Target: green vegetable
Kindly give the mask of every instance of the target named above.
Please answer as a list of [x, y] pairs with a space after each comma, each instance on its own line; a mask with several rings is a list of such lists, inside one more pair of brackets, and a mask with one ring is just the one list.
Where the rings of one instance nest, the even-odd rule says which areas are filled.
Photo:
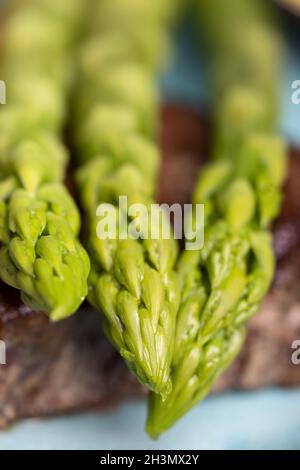
[[[165, 50], [167, 25], [174, 6], [173, 2], [156, 0], [150, 3], [145, 0], [103, 0], [94, 2], [87, 36], [81, 49], [79, 58], [80, 74], [74, 96], [75, 105], [73, 111], [73, 132], [79, 167], [77, 181], [80, 198], [86, 217], [86, 244], [91, 260], [88, 300], [102, 312], [105, 330], [107, 335], [140, 381], [164, 399], [171, 391], [170, 366], [175, 334], [175, 323], [179, 302], [179, 292], [178, 277], [174, 271], [178, 248], [174, 239], [164, 239], [162, 235], [162, 221], [151, 223], [150, 214], [141, 219], [119, 204], [119, 196], [128, 196], [128, 209], [132, 203], [140, 203], [149, 209], [153, 199], [159, 164], [159, 151], [155, 142], [158, 107], [156, 97], [155, 75], [160, 61], [157, 57], [160, 51]], [[129, 223], [131, 230], [144, 234], [140, 239], [123, 239], [108, 232], [107, 239], [103, 239], [103, 227], [98, 228], [103, 218], [95, 215], [105, 209], [112, 220], [116, 215]], [[149, 231], [156, 229], [157, 239], [150, 238]]]
[[[50, 0], [36, 1], [32, 0], [21, 6], [16, 6], [6, 23], [5, 45], [3, 53], [3, 67], [8, 88], [8, 104], [0, 109], [0, 280], [20, 290], [23, 301], [31, 308], [41, 310], [49, 314], [52, 320], [60, 320], [75, 312], [87, 294], [87, 279], [89, 271], [89, 258], [78, 240], [80, 225], [79, 213], [63, 183], [68, 157], [60, 137], [66, 115], [66, 105], [70, 72], [69, 59], [78, 30], [79, 10], [75, 6], [75, 2], [65, 2], [65, 8], [60, 7], [61, 2]], [[77, 1], [78, 7], [84, 3]]]
[[[96, 208], [104, 204], [110, 204], [109, 209], [113, 215], [122, 212], [118, 205], [118, 196], [128, 196], [128, 207], [133, 202], [143, 203], [147, 208], [150, 203], [149, 195], [153, 191], [141, 169], [142, 161], [135, 163], [136, 155], [143, 155], [150, 158], [145, 164], [145, 169], [150, 167], [152, 155], [157, 160], [156, 151], [149, 142], [141, 140], [133, 134], [128, 140], [119, 140], [123, 143], [124, 161], [121, 153], [119, 158], [111, 153], [109, 157], [97, 157], [92, 159], [79, 170], [78, 182], [83, 206], [89, 216], [86, 221], [87, 231], [87, 246], [92, 262], [90, 278], [90, 288], [88, 298], [93, 305], [102, 311], [106, 333], [142, 383], [165, 396], [170, 390], [169, 370], [174, 337], [175, 319], [179, 302], [179, 289], [177, 277], [173, 270], [177, 254], [177, 247], [174, 240], [150, 240], [147, 232], [151, 230], [150, 219], [148, 228], [144, 230], [145, 240], [119, 240], [112, 237], [107, 239], [97, 238], [97, 227]], [[124, 211], [122, 215], [134, 226], [135, 219]], [[134, 153], [140, 149], [142, 153]]]
[[159, 396], [152, 393], [150, 397], [147, 430], [152, 437], [156, 437], [169, 428], [191, 408], [208, 394], [216, 378], [232, 362], [243, 342], [245, 321], [256, 312], [272, 280], [274, 269], [274, 257], [269, 226], [280, 210], [281, 186], [285, 176], [286, 156], [286, 145], [276, 133], [274, 122], [274, 112], [278, 103], [276, 82], [273, 88], [274, 79], [278, 77], [278, 67], [281, 49], [277, 33], [267, 8], [261, 6], [261, 2], [254, 0], [221, 0], [217, 2], [202, 0], [195, 7], [201, 30], [211, 50], [211, 68], [215, 99], [215, 133], [214, 160], [202, 172], [194, 193], [194, 203], [203, 203], [205, 210], [205, 243], [201, 250], [183, 252], [178, 264], [182, 298], [177, 319], [175, 345], [172, 361], [172, 391], [164, 402]]
[[173, 387], [172, 392], [168, 397], [164, 403], [158, 395], [151, 394], [149, 400], [149, 415], [147, 423], [147, 431], [154, 439], [169, 428], [196, 404], [208, 394], [215, 380], [231, 362], [238, 352], [243, 342], [245, 334], [244, 327], [238, 329], [224, 329], [204, 345], [193, 344], [183, 357], [180, 363], [176, 364], [176, 368], [173, 374]]

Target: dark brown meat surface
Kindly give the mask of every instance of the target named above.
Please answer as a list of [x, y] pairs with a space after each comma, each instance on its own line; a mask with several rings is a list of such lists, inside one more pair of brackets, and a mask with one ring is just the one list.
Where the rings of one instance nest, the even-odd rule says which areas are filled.
[[[101, 331], [100, 314], [85, 308], [72, 317], [57, 324], [52, 324], [44, 314], [31, 311], [20, 303], [18, 293], [0, 284], [0, 339], [5, 341], [7, 350], [7, 365], [0, 365], [0, 426], [4, 426], [17, 419], [30, 416], [43, 416], [89, 409], [105, 409], [136, 396], [142, 396], [145, 392], [126, 368]], [[293, 151], [289, 157], [289, 176], [285, 189], [285, 196], [282, 213], [274, 228], [274, 240], [278, 261], [278, 267], [274, 284], [260, 311], [249, 323], [247, 341], [239, 357], [218, 382], [215, 389], [220, 390], [231, 388], [255, 388], [271, 384], [300, 385], [300, 367], [291, 363], [291, 343], [300, 336], [300, 183], [300, 153]], [[162, 110], [163, 124], [161, 142], [163, 161], [158, 199], [165, 202], [188, 202], [201, 164], [207, 155], [208, 127], [197, 113], [181, 107], [168, 105]]]

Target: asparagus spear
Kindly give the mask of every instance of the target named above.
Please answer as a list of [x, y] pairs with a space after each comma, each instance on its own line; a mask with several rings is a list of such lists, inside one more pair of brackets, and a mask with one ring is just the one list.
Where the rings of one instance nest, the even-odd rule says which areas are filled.
[[[278, 75], [281, 48], [278, 41], [274, 44], [273, 38], [278, 37], [267, 11], [261, 7], [261, 2], [250, 0], [230, 0], [214, 2], [202, 0], [195, 7], [203, 33], [211, 50], [211, 68], [216, 100], [214, 160], [202, 171], [194, 193], [194, 203], [205, 203], [205, 242], [203, 250], [183, 252], [178, 264], [178, 271], [183, 295], [177, 319], [175, 345], [172, 361], [172, 391], [164, 402], [154, 394], [150, 396], [147, 430], [153, 438], [165, 431], [208, 394], [216, 378], [230, 364], [242, 345], [245, 321], [256, 312], [271, 282], [274, 269], [274, 258], [269, 227], [279, 210], [281, 197], [281, 186], [285, 177], [286, 147], [282, 139], [275, 133], [274, 112], [278, 102], [272, 82]], [[224, 75], [219, 73], [225, 65]], [[259, 43], [253, 46], [253, 39]]]
[[160, 397], [152, 393], [149, 398], [149, 414], [147, 424], [147, 430], [151, 437], [155, 438], [167, 430], [188, 411], [208, 394], [215, 380], [232, 361], [240, 349], [246, 332], [242, 326], [241, 328], [224, 329], [204, 345], [192, 344], [180, 363], [176, 367], [173, 373], [173, 386], [172, 391], [164, 403], [162, 401]]
[[108, 207], [112, 215], [119, 214], [134, 226], [138, 221], [119, 205], [119, 196], [128, 196], [128, 207], [133, 203], [143, 203], [147, 208], [152, 204], [159, 162], [159, 156], [155, 140], [157, 115], [156, 88], [154, 82], [158, 61], [153, 59], [159, 52], [160, 46], [166, 43], [165, 30], [172, 7], [170, 2], [162, 1], [130, 0], [126, 2], [118, 0], [104, 0], [94, 3], [90, 24], [90, 31], [80, 52], [80, 75], [75, 93], [74, 126], [74, 138], [80, 167], [78, 173], [78, 189], [86, 216], [86, 244], [91, 260], [88, 300], [103, 313], [105, 331], [138, 379], [150, 389], [165, 398], [171, 389], [170, 367], [175, 331], [175, 322], [179, 301], [178, 278], [173, 269], [178, 254], [175, 239], [163, 239], [160, 222], [154, 227], [159, 235], [156, 240], [148, 236], [151, 228], [135, 227], [143, 233], [143, 238], [123, 240], [118, 237], [98, 238], [96, 213], [97, 207]]
[[39, 2], [32, 0], [15, 7], [7, 21], [3, 62], [8, 90], [8, 104], [1, 108], [0, 117], [1, 126], [0, 138], [0, 276], [2, 281], [20, 290], [23, 301], [31, 308], [41, 310], [49, 314], [52, 320], [59, 320], [75, 312], [87, 294], [87, 279], [89, 271], [88, 256], [78, 240], [80, 221], [78, 210], [63, 183], [68, 157], [60, 137], [66, 114], [66, 104], [70, 72], [68, 68], [69, 58], [78, 29], [78, 9], [69, 9], [72, 14], [65, 22], [68, 9], [60, 10], [58, 2], [45, 0]]

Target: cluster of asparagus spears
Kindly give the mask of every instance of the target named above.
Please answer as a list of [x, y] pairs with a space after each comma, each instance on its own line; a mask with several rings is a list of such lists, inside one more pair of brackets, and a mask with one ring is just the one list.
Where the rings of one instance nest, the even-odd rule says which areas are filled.
[[281, 47], [275, 21], [267, 3], [255, 0], [202, 0], [194, 5], [194, 15], [202, 40], [207, 45], [215, 102], [215, 131], [212, 163], [202, 170], [194, 194], [193, 203], [205, 203], [205, 244], [202, 250], [183, 252], [177, 265], [182, 293], [176, 328], [175, 349], [172, 358], [172, 390], [165, 402], [156, 394], [151, 394], [147, 427], [149, 433], [155, 437], [170, 427], [193, 406], [206, 396], [219, 374], [228, 366], [239, 351], [244, 339], [246, 320], [256, 312], [272, 280], [274, 268], [274, 259], [270, 225], [280, 209], [281, 188], [286, 172], [286, 144], [276, 133]]
[[[148, 230], [143, 239], [105, 239], [97, 237], [95, 210], [105, 204], [112, 216], [120, 213], [119, 196], [128, 196], [128, 206], [134, 203], [142, 203], [148, 208], [153, 201], [159, 163], [159, 153], [156, 141], [156, 124], [158, 120], [158, 102], [155, 81], [156, 72], [167, 45], [167, 27], [175, 7], [174, 2], [155, 0], [149, 2], [137, 0], [95, 0], [85, 41], [80, 50], [78, 86], [74, 94], [73, 129], [74, 143], [80, 168], [77, 175], [78, 190], [86, 218], [85, 222], [87, 247], [91, 260], [90, 287], [88, 297], [91, 303], [103, 313], [105, 331], [131, 369], [149, 389], [165, 398], [171, 390], [170, 371], [172, 351], [175, 334], [175, 323], [179, 302], [179, 286], [174, 267], [177, 256], [177, 246], [174, 239], [163, 239], [158, 228], [158, 239], [152, 239], [148, 236], [151, 230], [149, 217]], [[134, 219], [126, 212], [122, 216], [134, 223]]]
[[[53, 320], [58, 320], [74, 312], [85, 297], [102, 313], [105, 331], [130, 368], [150, 391], [147, 431], [155, 438], [171, 426], [209, 392], [217, 376], [229, 365], [240, 349], [245, 333], [244, 323], [257, 309], [272, 280], [274, 265], [270, 224], [279, 211], [286, 156], [285, 144], [276, 133], [276, 122], [281, 44], [269, 7], [258, 0], [205, 0], [190, 2], [196, 24], [209, 52], [215, 102], [214, 160], [201, 172], [192, 201], [205, 205], [205, 246], [200, 250], [182, 252], [178, 260], [178, 246], [174, 239], [164, 239], [161, 230], [161, 212], [157, 218], [156, 239], [150, 238], [151, 224], [135, 228], [143, 235], [138, 239], [105, 238], [97, 236], [98, 213], [101, 208], [119, 220], [123, 218], [134, 226], [135, 218], [119, 204], [119, 196], [127, 196], [129, 205], [142, 202], [148, 208], [154, 200], [159, 164], [159, 152], [157, 142], [158, 103], [156, 75], [168, 55], [170, 29], [183, 4], [180, 0], [62, 0], [29, 0], [13, 12], [7, 23], [3, 63], [9, 90], [7, 106], [0, 110], [0, 277], [6, 283], [21, 290], [22, 298], [30, 307], [47, 312]], [[61, 136], [68, 114], [71, 139], [77, 166], [76, 183], [83, 213], [83, 241], [89, 257], [78, 241], [80, 220], [77, 208], [63, 184], [68, 156]], [[76, 76], [70, 108], [68, 91]]]
[[2, 281], [20, 290], [23, 301], [31, 308], [47, 312], [53, 320], [59, 320], [75, 312], [87, 294], [87, 280], [89, 269], [89, 259], [78, 239], [80, 224], [79, 212], [63, 183], [68, 157], [67, 150], [63, 145], [61, 135], [67, 114], [67, 93], [72, 75], [70, 56], [74, 46], [80, 22], [82, 1], [66, 0], [29, 0], [21, 3], [10, 14], [5, 27], [5, 43], [3, 48], [2, 69], [7, 86], [7, 105], [1, 107], [0, 121], [0, 276]]

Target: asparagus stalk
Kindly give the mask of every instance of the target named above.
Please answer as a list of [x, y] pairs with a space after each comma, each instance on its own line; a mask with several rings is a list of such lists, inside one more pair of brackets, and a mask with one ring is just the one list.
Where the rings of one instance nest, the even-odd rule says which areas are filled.
[[89, 301], [103, 313], [103, 323], [107, 335], [140, 381], [164, 399], [171, 390], [170, 365], [175, 333], [175, 322], [179, 301], [179, 284], [174, 268], [177, 255], [177, 246], [174, 239], [163, 239], [159, 222], [157, 227], [158, 239], [149, 238], [150, 223], [143, 233], [144, 239], [134, 239], [123, 240], [117, 237], [98, 238], [96, 231], [98, 220], [96, 214], [97, 207], [109, 204], [112, 216], [120, 213], [128, 222], [135, 223], [135, 219], [119, 205], [119, 196], [128, 196], [128, 204], [139, 202], [149, 208], [153, 198], [159, 163], [159, 154], [156, 142], [157, 107], [155, 78], [159, 61], [157, 57], [166, 44], [166, 28], [174, 6], [168, 1], [127, 0], [103, 0], [94, 2], [90, 23], [90, 29], [80, 53], [80, 75], [75, 93], [74, 124], [73, 131], [79, 166], [77, 181], [82, 204], [86, 216], [86, 244], [91, 260], [91, 272], [89, 280]]
[[203, 250], [183, 252], [178, 264], [182, 298], [177, 319], [175, 345], [172, 361], [172, 391], [164, 402], [155, 393], [150, 396], [147, 429], [151, 437], [156, 437], [169, 428], [190, 409], [208, 394], [216, 378], [232, 361], [243, 344], [245, 321], [256, 312], [272, 280], [274, 263], [270, 225], [280, 209], [281, 187], [285, 176], [286, 154], [285, 142], [276, 134], [274, 114], [278, 101], [277, 85], [272, 87], [279, 74], [280, 54], [281, 49], [278, 39], [278, 34], [266, 9], [261, 7], [261, 2], [250, 0], [223, 0], [216, 2], [203, 0], [195, 5], [199, 25], [211, 51], [211, 70], [215, 98], [215, 133], [214, 160], [202, 171], [194, 193], [194, 203], [205, 203], [205, 242]]
[[7, 20], [3, 56], [3, 62], [8, 92], [8, 104], [1, 108], [0, 117], [1, 126], [0, 133], [0, 274], [1, 280], [21, 291], [22, 300], [31, 308], [41, 310], [49, 314], [52, 320], [60, 320], [75, 312], [87, 294], [87, 280], [89, 269], [88, 256], [78, 240], [80, 221], [78, 210], [63, 183], [68, 157], [60, 136], [66, 115], [66, 104], [71, 68], [69, 59], [77, 33], [82, 1], [66, 2], [61, 9], [61, 2], [46, 0], [39, 1], [31, 0], [15, 6]]

